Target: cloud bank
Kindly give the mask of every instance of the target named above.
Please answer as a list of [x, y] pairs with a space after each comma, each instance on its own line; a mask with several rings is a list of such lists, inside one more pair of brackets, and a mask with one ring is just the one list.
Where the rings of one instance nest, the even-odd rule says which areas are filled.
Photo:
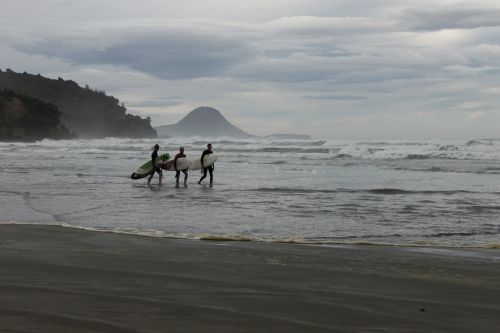
[[[215, 106], [236, 119], [242, 127], [282, 118], [286, 114], [289, 131], [316, 132], [329, 137], [332, 128], [343, 128], [332, 136], [370, 138], [391, 133], [391, 126], [371, 127], [365, 120], [399, 121], [411, 136], [453, 137], [470, 135], [469, 131], [462, 131], [468, 120], [487, 121], [500, 120], [497, 94], [490, 93], [500, 86], [498, 75], [500, 68], [500, 10], [493, 2], [408, 1], [403, 8], [397, 1], [381, 1], [379, 7], [368, 1], [347, 2], [291, 1], [286, 9], [260, 1], [245, 5], [247, 12], [241, 11], [228, 1], [207, 2], [199, 8], [189, 1], [168, 15], [162, 15], [162, 8], [172, 10], [171, 3], [150, 1], [144, 5], [160, 8], [150, 17], [135, 18], [132, 11], [143, 11], [126, 0], [116, 14], [103, 10], [104, 6], [90, 0], [85, 8], [81, 3], [53, 2], [64, 14], [63, 29], [54, 28], [54, 23], [34, 18], [31, 30], [26, 23], [14, 39], [12, 25], [16, 26], [16, 11], [22, 5], [8, 4], [9, 15], [2, 18], [2, 23], [11, 27], [9, 32], [0, 33], [6, 52], [0, 58], [4, 66], [24, 71], [22, 57], [42, 58], [51, 63], [51, 72], [58, 66], [75, 79], [94, 80], [90, 85], [102, 83], [105, 87], [116, 87], [119, 96], [140, 112], [151, 116], [156, 123], [175, 122], [183, 108], [185, 113], [198, 104]], [[443, 130], [422, 135], [426, 121], [414, 129], [408, 128], [412, 118], [437, 113]], [[100, 19], [82, 18], [70, 23], [74, 10], [80, 13], [100, 7]], [[352, 132], [344, 130], [346, 122], [352, 125]], [[267, 125], [262, 131], [272, 131], [272, 126]], [[109, 75], [116, 77], [116, 83], [110, 82]], [[14, 54], [24, 55], [16, 60]], [[139, 81], [144, 88], [136, 87]]]

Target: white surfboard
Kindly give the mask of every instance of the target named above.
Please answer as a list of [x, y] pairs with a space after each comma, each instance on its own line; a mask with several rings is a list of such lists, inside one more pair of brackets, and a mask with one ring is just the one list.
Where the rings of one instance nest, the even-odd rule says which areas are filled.
[[[203, 163], [203, 167], [208, 167], [214, 164], [217, 159], [217, 156], [214, 154], [208, 154], [210, 155], [205, 155]], [[197, 170], [202, 169], [201, 160], [202, 159], [197, 159], [193, 161], [192, 161], [188, 168], [191, 170]]]
[[[191, 164], [191, 160], [183, 157], [178, 159], [176, 165], [178, 170], [180, 171], [188, 169], [190, 164]], [[174, 166], [174, 160], [169, 160], [164, 164], [163, 168], [167, 170], [168, 171], [176, 171], [176, 170]]]

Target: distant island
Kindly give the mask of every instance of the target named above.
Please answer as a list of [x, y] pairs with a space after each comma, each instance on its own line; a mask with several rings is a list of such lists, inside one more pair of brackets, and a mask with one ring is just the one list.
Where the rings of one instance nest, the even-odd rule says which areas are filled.
[[182, 119], [178, 123], [171, 125], [167, 125], [156, 127], [157, 132], [160, 137], [189, 137], [193, 136], [208, 137], [219, 137], [224, 136], [236, 138], [253, 138], [255, 136], [244, 131], [235, 126], [225, 119], [223, 115], [216, 109], [209, 107], [198, 107], [190, 112]]
[[[76, 82], [60, 78], [56, 80], [43, 77], [39, 74], [17, 73], [8, 69], [4, 71], [0, 70], [0, 89], [7, 89], [20, 96], [31, 97], [43, 102], [55, 105], [60, 113], [60, 122], [68, 129], [80, 138], [129, 137], [135, 138], [146, 137], [156, 137], [157, 133], [150, 123], [152, 119], [148, 118], [144, 119], [135, 115], [127, 114], [125, 106], [119, 100], [100, 91], [93, 90], [88, 87], [80, 87]], [[37, 131], [36, 126], [23, 129], [25, 137], [37, 137], [43, 130]], [[39, 121], [45, 118], [48, 114], [44, 113], [39, 116]], [[8, 126], [2, 123], [4, 129]], [[36, 113], [36, 108], [31, 111]], [[11, 133], [13, 128], [8, 129]], [[28, 133], [33, 130], [33, 134]]]
[[55, 105], [41, 101], [31, 97], [18, 94], [10, 90], [0, 90], [0, 140], [5, 141], [34, 141], [46, 138], [55, 139], [67, 139], [74, 138], [75, 134], [70, 132], [60, 121], [60, 117], [61, 113]]
[[[159, 136], [164, 138], [173, 137], [190, 137], [194, 136], [205, 137], [227, 137], [243, 139], [248, 138], [258, 138], [258, 136], [249, 133], [233, 125], [224, 117], [220, 111], [211, 107], [203, 106], [195, 109], [190, 112], [182, 119], [178, 123], [171, 125], [166, 125], [155, 127]], [[288, 134], [274, 134], [266, 137], [269, 138], [295, 140], [308, 140], [312, 138], [308, 135]]]

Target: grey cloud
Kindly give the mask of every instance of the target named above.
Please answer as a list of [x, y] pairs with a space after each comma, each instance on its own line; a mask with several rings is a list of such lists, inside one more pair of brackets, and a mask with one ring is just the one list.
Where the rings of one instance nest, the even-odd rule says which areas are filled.
[[[35, 44], [19, 46], [24, 52], [62, 59], [77, 65], [111, 65], [130, 68], [157, 78], [171, 80], [205, 78], [229, 78], [245, 81], [265, 81], [277, 83], [293, 83], [325, 81], [345, 84], [397, 80], [410, 80], [426, 77], [447, 76], [463, 76], [470, 67], [480, 67], [482, 58], [477, 55], [477, 64], [458, 49], [412, 47], [405, 37], [391, 32], [379, 33], [388, 26], [375, 19], [345, 18], [298, 17], [275, 20], [264, 24], [237, 23], [222, 21], [173, 20], [165, 22], [149, 21], [125, 28], [118, 28], [114, 25], [103, 27], [91, 36], [78, 30], [68, 32], [69, 36], [48, 38]], [[491, 47], [481, 53], [495, 54], [496, 49]], [[492, 55], [489, 68], [485, 67], [478, 73], [494, 67]], [[343, 31], [355, 32], [359, 35], [344, 35]], [[163, 103], [159, 101], [143, 102], [149, 105]], [[315, 30], [314, 39], [307, 35]], [[361, 22], [360, 27], [354, 27]]]
[[403, 12], [399, 19], [402, 25], [412, 30], [417, 30], [429, 31], [447, 29], [471, 29], [485, 27], [496, 27], [500, 26], [500, 9], [496, 8], [483, 8], [479, 9], [473, 8], [440, 7], [438, 8], [414, 9], [409, 9]]
[[485, 66], [493, 66], [500, 69], [500, 44], [483, 44], [473, 47], [466, 50], [466, 54], [470, 57], [471, 61], [471, 65], [478, 67]]
[[305, 95], [301, 98], [303, 99], [310, 100], [341, 100], [350, 101], [363, 100], [367, 98], [363, 96], [344, 95], [332, 94], [321, 94], [319, 95]]
[[314, 38], [331, 36], [333, 34], [369, 34], [392, 30], [394, 29], [394, 24], [390, 21], [366, 17], [331, 17], [309, 16], [298, 16], [296, 17], [286, 17], [271, 21], [261, 25], [262, 29], [278, 34], [292, 35], [305, 37], [309, 38], [314, 37]]
[[273, 58], [282, 59], [289, 57], [294, 54], [302, 54], [306, 53], [312, 56], [336, 58], [337, 57], [344, 57], [360, 55], [360, 52], [354, 52], [343, 49], [336, 47], [332, 47], [328, 45], [314, 45], [316, 46], [288, 48], [268, 49], [264, 51], [265, 56], [269, 58]]
[[175, 96], [171, 97], [153, 97], [145, 100], [134, 102], [133, 102], [126, 104], [132, 107], [167, 107], [174, 106], [182, 104], [183, 100], [183, 98], [178, 96]]
[[[332, 134], [332, 125], [339, 116], [367, 117], [376, 114], [387, 120], [394, 115], [441, 113], [443, 117], [437, 137], [448, 136], [451, 128], [459, 126], [455, 112], [480, 106], [480, 111], [498, 115], [500, 76], [500, 13], [493, 0], [456, 1], [444, 0], [358, 0], [294, 0], [237, 2], [228, 0], [207, 1], [188, 0], [180, 2], [149, 0], [139, 2], [118, 0], [74, 2], [74, 6], [61, 6], [59, 1], [30, 1], [26, 12], [27, 1], [4, 1], [1, 6], [0, 62], [16, 70], [60, 76], [89, 84], [116, 93], [120, 100], [137, 102], [127, 104], [134, 112], [150, 114], [156, 124], [176, 122], [179, 110], [199, 103], [220, 107], [223, 112], [254, 120], [254, 131], [259, 131], [261, 119], [277, 118], [288, 124], [290, 131], [301, 130], [315, 120], [314, 133], [351, 137], [366, 137], [398, 128], [398, 120], [356, 132], [356, 127], [336, 126], [340, 134]], [[409, 134], [416, 133], [410, 116]], [[429, 118], [428, 125], [436, 122]], [[89, 4], [97, 7], [88, 10]]]
[[[320, 57], [307, 54], [296, 54], [286, 58], [278, 59], [261, 59], [257, 62], [241, 65], [234, 69], [235, 76], [245, 80], [264, 81], [283, 83], [295, 83], [319, 81], [332, 82], [346, 85], [356, 83], [381, 82], [395, 80], [410, 80], [428, 76], [432, 77], [440, 74], [444, 65], [450, 62], [443, 63], [431, 58], [427, 61], [420, 61], [416, 67], [417, 61], [408, 55], [388, 52], [384, 54], [375, 55], [367, 54], [357, 54], [341, 57]], [[456, 61], [451, 63], [462, 64]]]
[[108, 64], [127, 67], [163, 79], [188, 79], [215, 76], [221, 76], [237, 63], [246, 61], [254, 56], [254, 50], [243, 40], [191, 33], [177, 33], [156, 31], [128, 35], [129, 31], [123, 31], [121, 36], [111, 35], [107, 36], [108, 40], [103, 42], [97, 42], [93, 45], [92, 41], [83, 39], [78, 42], [71, 38], [65, 39], [49, 39], [30, 45], [19, 45], [17, 49], [30, 54], [40, 54], [50, 57], [63, 59], [77, 65]]

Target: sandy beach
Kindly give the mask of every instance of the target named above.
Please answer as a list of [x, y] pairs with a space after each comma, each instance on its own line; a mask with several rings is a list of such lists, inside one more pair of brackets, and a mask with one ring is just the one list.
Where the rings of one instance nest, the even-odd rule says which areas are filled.
[[157, 238], [87, 231], [56, 226], [0, 225], [0, 332], [338, 332], [497, 332], [500, 325], [500, 251], [491, 249], [421, 248], [356, 245], [318, 246], [249, 242], [195, 241]]

